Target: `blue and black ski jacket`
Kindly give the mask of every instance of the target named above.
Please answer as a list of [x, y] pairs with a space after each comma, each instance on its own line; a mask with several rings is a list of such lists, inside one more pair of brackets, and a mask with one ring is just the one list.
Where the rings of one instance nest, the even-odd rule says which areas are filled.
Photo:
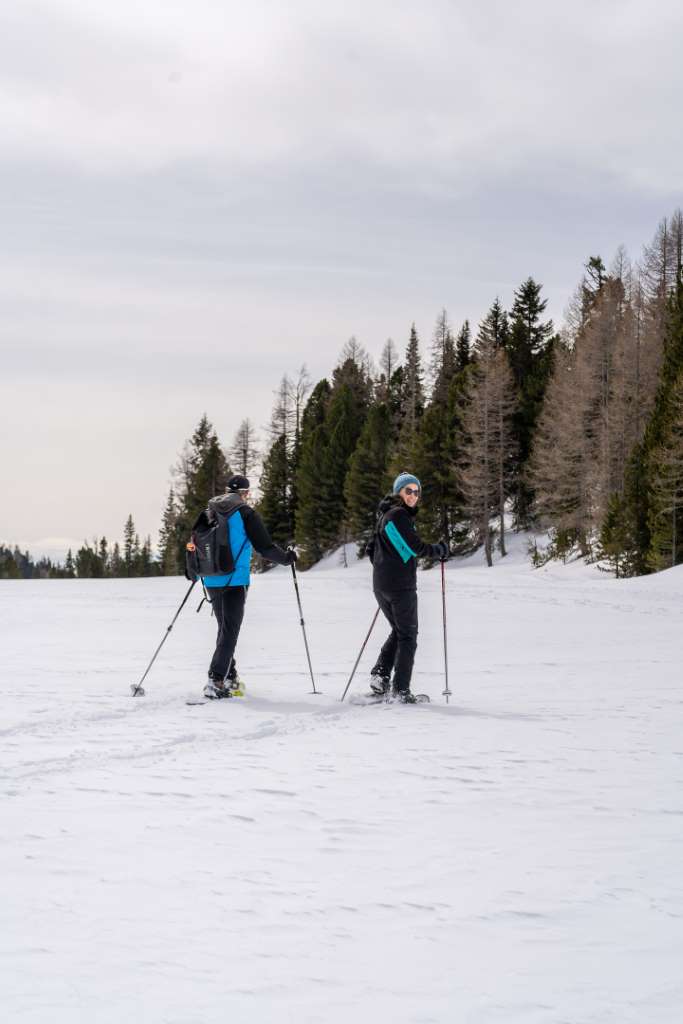
[[416, 589], [416, 573], [417, 559], [421, 557], [438, 557], [439, 547], [423, 541], [418, 535], [414, 521], [418, 510], [409, 508], [398, 495], [389, 495], [383, 499], [378, 508], [376, 531], [370, 546], [370, 555], [373, 566], [373, 590], [385, 593]]
[[204, 584], [208, 589], [224, 587], [244, 587], [250, 585], [250, 569], [252, 553], [252, 547], [263, 557], [277, 564], [288, 565], [288, 556], [286, 551], [273, 542], [261, 517], [251, 506], [247, 505], [239, 494], [228, 494], [212, 500], [221, 502], [221, 512], [228, 517], [227, 521], [230, 547], [235, 561], [234, 571], [229, 574], [202, 576]]

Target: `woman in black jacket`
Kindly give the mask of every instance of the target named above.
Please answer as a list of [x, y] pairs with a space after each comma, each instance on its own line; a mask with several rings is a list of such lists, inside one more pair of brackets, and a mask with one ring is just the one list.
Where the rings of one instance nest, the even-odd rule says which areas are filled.
[[393, 669], [393, 688], [399, 699], [406, 703], [416, 702], [410, 687], [418, 630], [416, 564], [419, 557], [445, 559], [448, 555], [447, 543], [429, 544], [421, 540], [414, 524], [421, 487], [419, 481], [414, 475], [403, 472], [394, 481], [392, 494], [383, 499], [379, 506], [376, 530], [372, 545], [371, 558], [373, 566], [373, 590], [378, 603], [391, 627], [391, 631], [371, 672], [372, 677], [371, 688], [378, 695], [388, 693]]

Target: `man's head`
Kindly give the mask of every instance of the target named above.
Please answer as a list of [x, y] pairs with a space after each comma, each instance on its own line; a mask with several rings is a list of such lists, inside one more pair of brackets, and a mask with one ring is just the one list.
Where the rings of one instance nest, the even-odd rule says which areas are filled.
[[416, 476], [407, 472], [403, 472], [396, 477], [393, 486], [393, 493], [401, 497], [404, 503], [410, 508], [414, 507], [419, 499], [421, 490], [420, 482]]
[[227, 493], [240, 493], [243, 497], [247, 495], [250, 489], [250, 483], [247, 477], [237, 474], [239, 475], [234, 475], [228, 480], [227, 487]]

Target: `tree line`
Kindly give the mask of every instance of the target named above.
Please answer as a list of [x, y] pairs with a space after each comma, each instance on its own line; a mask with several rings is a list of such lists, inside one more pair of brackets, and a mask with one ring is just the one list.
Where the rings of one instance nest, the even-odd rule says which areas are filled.
[[438, 314], [426, 358], [414, 323], [402, 353], [391, 338], [384, 345], [378, 368], [355, 337], [347, 342], [330, 377], [313, 384], [303, 367], [294, 379], [284, 376], [277, 390], [264, 453], [258, 451], [252, 424], [245, 420], [227, 453], [205, 415], [183, 450], [164, 509], [159, 544], [161, 572], [171, 574], [181, 571], [185, 544], [191, 525], [211, 494], [221, 492], [232, 471], [249, 475], [260, 460], [258, 507], [277, 543], [296, 546], [304, 569], [344, 542], [355, 541], [361, 554], [373, 530], [377, 505], [398, 473], [409, 468], [423, 481], [421, 531], [428, 540], [444, 539], [461, 552], [483, 544], [492, 564], [494, 541], [504, 553], [506, 525], [527, 526], [532, 514], [532, 496], [525, 472], [535, 426], [551, 367], [552, 344], [556, 337], [552, 322], [545, 319], [541, 285], [529, 277], [516, 291], [509, 312], [496, 299], [473, 337], [468, 320], [455, 329], [445, 309]]
[[423, 481], [421, 530], [428, 540], [444, 539], [459, 553], [483, 547], [489, 566], [496, 548], [505, 556], [507, 528], [536, 530], [544, 540], [533, 544], [534, 561], [582, 556], [621, 575], [642, 574], [679, 564], [683, 558], [683, 215], [678, 211], [658, 224], [653, 238], [636, 262], [620, 247], [608, 269], [601, 256], [589, 256], [559, 332], [546, 317], [542, 286], [529, 276], [516, 290], [509, 311], [496, 298], [474, 333], [467, 320], [456, 330], [444, 309], [437, 317], [425, 359], [414, 324], [402, 354], [389, 338], [376, 370], [363, 347], [351, 338], [332, 374], [312, 387], [301, 373], [294, 384], [285, 376], [278, 391], [261, 478], [261, 508], [281, 544], [296, 543], [305, 567], [344, 541], [358, 540], [361, 552], [373, 529], [377, 504], [397, 473], [408, 468]]
[[619, 575], [638, 575], [680, 564], [683, 553], [683, 218], [680, 211], [663, 221], [635, 264], [620, 249], [608, 272], [600, 258], [592, 258], [569, 307], [566, 331], [555, 346], [552, 368], [529, 469], [537, 520], [548, 526], [551, 538], [545, 556], [565, 557], [573, 552], [605, 563]]
[[161, 567], [153, 551], [150, 535], [141, 542], [131, 514], [124, 525], [124, 540], [121, 546], [118, 541], [111, 545], [104, 536], [93, 539], [92, 543], [85, 541], [75, 554], [70, 548], [63, 563], [44, 557], [36, 561], [30, 555], [28, 551], [22, 553], [18, 547], [11, 549], [0, 544], [0, 579], [113, 578], [122, 578], [161, 575]]
[[53, 578], [61, 567], [50, 559], [45, 557], [35, 561], [31, 557], [28, 551], [22, 552], [17, 545], [13, 549], [0, 543], [0, 579], [38, 579]]
[[[496, 550], [504, 557], [508, 530], [534, 530], [541, 538], [533, 543], [533, 561], [581, 556], [623, 575], [642, 574], [679, 563], [683, 557], [683, 217], [679, 211], [659, 223], [653, 238], [635, 262], [620, 248], [608, 269], [601, 256], [589, 256], [559, 332], [547, 316], [541, 284], [530, 276], [517, 287], [509, 310], [496, 298], [474, 332], [469, 321], [453, 326], [445, 309], [438, 314], [425, 352], [414, 323], [402, 348], [388, 338], [377, 367], [357, 339], [349, 339], [329, 377], [312, 383], [305, 368], [280, 381], [263, 447], [250, 420], [244, 420], [226, 449], [205, 414], [179, 456], [165, 502], [156, 555], [148, 538], [141, 544], [129, 516], [122, 546], [109, 547], [105, 538], [85, 545], [62, 566], [40, 564], [39, 575], [122, 576], [182, 574], [185, 544], [194, 520], [212, 495], [222, 492], [232, 472], [252, 477], [259, 466], [258, 507], [277, 543], [297, 546], [303, 569], [346, 542], [357, 542], [361, 555], [373, 530], [377, 505], [399, 472], [410, 469], [423, 483], [420, 532], [430, 541], [443, 540], [461, 554], [482, 546], [490, 566]], [[9, 562], [0, 548], [0, 576]]]

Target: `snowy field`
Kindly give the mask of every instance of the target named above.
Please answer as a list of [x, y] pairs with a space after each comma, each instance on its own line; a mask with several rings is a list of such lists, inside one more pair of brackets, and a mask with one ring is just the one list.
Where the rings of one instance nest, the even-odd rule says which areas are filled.
[[[490, 571], [476, 558], [447, 569], [452, 704], [443, 700], [440, 580], [437, 572], [420, 573], [420, 637], [414, 689], [432, 695], [431, 706], [339, 704], [340, 694], [373, 613], [368, 566], [329, 564], [299, 577], [313, 660], [323, 696], [311, 696], [291, 577], [285, 569], [254, 580], [237, 657], [249, 690], [247, 699], [188, 708], [186, 697], [201, 692], [214, 626], [194, 592], [147, 681], [147, 697], [132, 699], [128, 687], [138, 679], [185, 592], [185, 580], [1, 582], [0, 587], [0, 677], [2, 777], [0, 980], [0, 1018], [12, 1024], [207, 1024], [252, 1022], [412, 1024], [678, 1024], [683, 1018], [683, 697], [681, 681], [683, 569], [636, 581], [616, 581], [578, 564], [535, 572], [522, 560], [521, 547]], [[362, 691], [384, 626], [374, 636], [353, 690]]]

